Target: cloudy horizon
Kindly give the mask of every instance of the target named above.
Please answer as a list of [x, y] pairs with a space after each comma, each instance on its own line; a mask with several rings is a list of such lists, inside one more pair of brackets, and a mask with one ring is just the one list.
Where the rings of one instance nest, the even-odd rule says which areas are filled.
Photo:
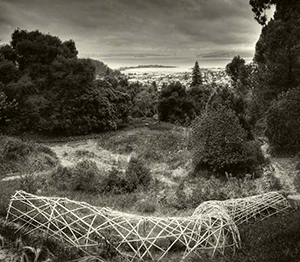
[[80, 57], [102, 56], [114, 54], [150, 54], [154, 55], [189, 54], [202, 54], [214, 52], [230, 52], [235, 51], [253, 53], [261, 31], [261, 26], [255, 21], [248, 1], [242, 0], [135, 0], [91, 0], [85, 1], [76, 0], [0, 0], [0, 34], [1, 44], [7, 43], [11, 40], [11, 35], [16, 28], [25, 29], [30, 31], [35, 30], [57, 36], [62, 40], [74, 39]]

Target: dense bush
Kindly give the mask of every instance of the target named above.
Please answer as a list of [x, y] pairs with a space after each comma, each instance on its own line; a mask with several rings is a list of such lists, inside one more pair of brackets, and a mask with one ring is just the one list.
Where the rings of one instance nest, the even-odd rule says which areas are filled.
[[279, 151], [287, 153], [298, 153], [300, 146], [300, 88], [296, 88], [288, 91], [280, 95], [278, 101], [274, 102], [270, 108], [267, 113], [267, 129], [265, 134], [268, 138], [271, 145], [275, 151], [279, 152]]
[[193, 123], [193, 125], [190, 143], [193, 149], [193, 162], [195, 170], [203, 169], [207, 169], [217, 173], [223, 174], [226, 172], [236, 175], [248, 172], [253, 172], [264, 159], [257, 143], [253, 141], [247, 141], [247, 132], [242, 128], [236, 115], [233, 110], [223, 107], [209, 110], [196, 119]]
[[32, 175], [23, 175], [19, 180], [19, 190], [21, 190], [32, 194], [36, 194], [39, 188], [39, 183], [37, 178]]
[[30, 142], [26, 142], [16, 138], [5, 136], [0, 136], [0, 174], [4, 175], [4, 174], [8, 173], [17, 172], [23, 172], [28, 173], [48, 170], [54, 168], [58, 163], [58, 159], [55, 153], [49, 148], [43, 145]]
[[151, 179], [150, 169], [147, 167], [145, 165], [141, 160], [136, 157], [132, 156], [129, 162], [127, 169], [125, 173], [125, 179], [127, 183], [126, 187], [126, 191], [128, 192], [132, 192], [138, 189], [139, 188], [145, 188], [145, 189], [149, 186]]
[[129, 183], [124, 179], [124, 175], [123, 172], [114, 167], [108, 172], [108, 175], [103, 178], [100, 185], [100, 192], [105, 193], [121, 194], [126, 192], [127, 183]]
[[142, 161], [135, 157], [132, 157], [125, 172], [121, 171], [114, 167], [106, 174], [101, 174], [95, 162], [88, 159], [82, 160], [72, 167], [65, 167], [59, 166], [52, 174], [52, 184], [56, 186], [58, 189], [63, 190], [80, 191], [92, 193], [111, 193], [116, 194], [131, 193], [139, 189], [145, 189], [149, 186], [151, 179], [150, 169], [146, 167]]
[[138, 200], [135, 204], [135, 208], [138, 212], [145, 213], [154, 213], [156, 210], [156, 202], [150, 199], [149, 199], [145, 198], [147, 199], [142, 199]]
[[52, 174], [52, 182], [55, 186], [61, 190], [75, 190], [87, 192], [94, 193], [99, 191], [100, 183], [100, 177], [99, 170], [95, 162], [87, 159], [79, 162], [73, 167], [65, 167], [59, 166]]
[[72, 190], [76, 190], [88, 192], [96, 192], [98, 191], [99, 183], [99, 170], [95, 162], [87, 159], [77, 163], [75, 167], [74, 167], [72, 171], [72, 175], [71, 186]]
[[178, 82], [176, 83], [172, 83], [167, 86], [163, 87], [159, 97], [158, 106], [158, 113], [160, 121], [172, 122], [170, 123], [190, 124], [191, 120], [195, 118], [195, 106], [194, 102], [187, 94], [185, 87], [180, 84], [182, 83]]

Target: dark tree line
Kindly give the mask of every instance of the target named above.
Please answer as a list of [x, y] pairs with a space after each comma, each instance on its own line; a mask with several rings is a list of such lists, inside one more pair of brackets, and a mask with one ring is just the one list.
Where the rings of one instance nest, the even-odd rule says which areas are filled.
[[28, 131], [61, 134], [84, 134], [92, 132], [98, 132], [117, 128], [119, 123], [127, 120], [130, 110], [130, 97], [119, 84], [127, 84], [115, 78], [108, 77], [103, 81], [95, 81], [95, 73], [96, 69], [93, 61], [89, 59], [79, 59], [74, 41], [70, 40], [63, 42], [57, 37], [35, 31], [30, 32], [18, 29], [13, 32], [11, 43], [0, 47], [0, 92], [1, 96], [0, 111], [1, 115], [0, 122], [2, 132], [19, 132]]
[[[254, 18], [263, 26], [260, 37], [256, 45], [254, 60], [257, 65], [257, 68], [254, 79], [255, 84], [253, 92], [257, 109], [261, 117], [266, 117], [267, 120], [266, 135], [277, 153], [282, 151], [295, 153], [300, 141], [300, 134], [298, 124], [300, 120], [300, 112], [297, 104], [299, 100], [300, 76], [300, 2], [296, 0], [250, 0], [250, 4], [254, 13]], [[265, 12], [271, 5], [275, 5], [275, 10], [274, 17], [268, 21]]]

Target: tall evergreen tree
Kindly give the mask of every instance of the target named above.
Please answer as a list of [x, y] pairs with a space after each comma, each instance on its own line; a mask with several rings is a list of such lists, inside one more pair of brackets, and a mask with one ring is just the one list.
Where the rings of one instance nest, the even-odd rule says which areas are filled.
[[196, 61], [194, 67], [193, 66], [192, 78], [192, 82], [191, 86], [197, 86], [202, 84], [202, 78], [199, 66], [198, 61]]
[[[268, 106], [273, 99], [277, 99], [280, 93], [300, 85], [300, 29], [299, 31], [300, 23], [299, 17], [300, 15], [300, 5], [299, 1], [291, 0], [251, 0], [250, 3], [256, 19], [260, 24], [264, 25], [259, 39], [256, 45], [256, 50], [254, 60], [258, 65], [257, 77], [258, 81], [256, 92], [260, 100], [260, 104]], [[269, 8], [272, 4], [276, 6], [276, 10], [272, 19], [266, 24], [267, 19], [264, 11]]]

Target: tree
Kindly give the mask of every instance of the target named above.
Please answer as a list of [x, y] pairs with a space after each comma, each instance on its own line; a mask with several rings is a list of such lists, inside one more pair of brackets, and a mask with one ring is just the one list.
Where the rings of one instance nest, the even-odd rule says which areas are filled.
[[211, 109], [205, 112], [194, 120], [192, 124], [191, 143], [193, 151], [193, 164], [196, 171], [206, 169], [215, 173], [224, 175], [226, 171], [235, 175], [243, 175], [247, 172], [254, 172], [258, 165], [262, 163], [263, 157], [257, 144], [253, 141], [248, 141], [246, 132], [239, 123], [239, 120], [234, 111], [222, 106], [215, 109]]
[[10, 124], [19, 131], [30, 131], [76, 135], [115, 129], [120, 121], [127, 121], [131, 108], [130, 97], [122, 85], [127, 85], [126, 80], [120, 81], [111, 75], [101, 84], [95, 82], [95, 63], [99, 67], [108, 68], [102, 62], [98, 63], [89, 59], [78, 59], [74, 40], [62, 42], [58, 37], [44, 34], [38, 31], [29, 31], [17, 29], [13, 32], [11, 44], [0, 47], [0, 92], [5, 93], [1, 98], [1, 115], [6, 114], [9, 103], [16, 101], [18, 107]]
[[162, 88], [159, 98], [158, 103], [158, 113], [160, 121], [165, 121], [173, 123], [188, 124], [195, 118], [195, 106], [194, 101], [187, 96], [186, 88], [182, 86], [180, 82], [175, 82], [177, 83], [172, 83]]
[[196, 61], [194, 67], [193, 66], [192, 77], [192, 81], [191, 86], [197, 86], [202, 84], [202, 78], [199, 66], [198, 61]]
[[202, 85], [200, 86], [194, 86], [190, 88], [187, 92], [189, 99], [193, 101], [195, 106], [195, 111], [196, 115], [198, 115], [202, 114], [205, 109], [207, 102], [212, 92], [212, 88], [209, 86]]
[[299, 8], [299, 5], [298, 0], [250, 0], [249, 2], [252, 7], [252, 12], [253, 10], [255, 20], [261, 25], [265, 25], [268, 19], [267, 20], [267, 15], [265, 11], [268, 9], [270, 9], [271, 5], [276, 5], [276, 11], [279, 11], [288, 12], [295, 8], [295, 7]]
[[300, 87], [292, 89], [280, 95], [278, 101], [274, 101], [267, 113], [267, 129], [265, 133], [268, 138], [271, 145], [276, 153], [280, 152], [291, 153], [295, 153], [299, 152], [300, 144]]
[[[236, 88], [243, 89], [247, 89], [248, 83], [248, 77], [249, 71], [245, 63], [245, 60], [238, 55], [239, 56], [235, 56], [230, 63], [226, 65], [226, 72], [231, 78]], [[241, 86], [243, 87], [238, 87]]]
[[144, 89], [136, 95], [133, 102], [134, 104], [134, 115], [136, 116], [149, 117], [153, 117], [157, 112], [157, 105], [158, 93], [156, 92], [151, 92], [150, 90], [146, 90]]
[[6, 125], [11, 119], [16, 112], [18, 106], [15, 100], [11, 101], [12, 102], [8, 101], [7, 97], [3, 91], [2, 92], [0, 87], [0, 132], [4, 130]]
[[[259, 94], [262, 106], [265, 104], [267, 108], [273, 99], [277, 99], [278, 95], [282, 92], [300, 85], [300, 79], [299, 75], [300, 71], [300, 65], [299, 61], [300, 53], [300, 36], [299, 31], [300, 23], [299, 19], [300, 11], [300, 5], [299, 1], [291, 0], [292, 1], [280, 0], [251, 0], [250, 3], [255, 14], [255, 19], [259, 22], [264, 25], [259, 39], [256, 45], [256, 48], [254, 60], [258, 65], [257, 76], [258, 81], [256, 89], [260, 89], [255, 93]], [[273, 4], [276, 5], [276, 10], [273, 19], [266, 24], [266, 18], [264, 11]]]
[[6, 85], [7, 84], [14, 81], [18, 78], [19, 74], [19, 71], [17, 67], [13, 62], [13, 61], [6, 59], [2, 52], [1, 54], [1, 48], [0, 50], [0, 82], [1, 82]]

